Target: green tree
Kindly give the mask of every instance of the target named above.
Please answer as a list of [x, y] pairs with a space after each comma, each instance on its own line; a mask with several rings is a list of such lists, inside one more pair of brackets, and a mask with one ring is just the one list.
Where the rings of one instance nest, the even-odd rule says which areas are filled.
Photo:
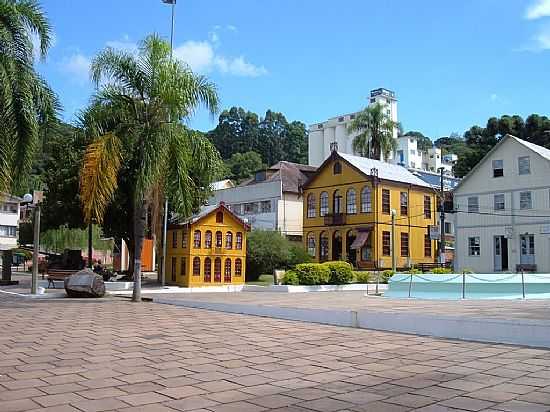
[[353, 147], [354, 151], [362, 156], [374, 159], [388, 158], [391, 153], [395, 151], [397, 147], [397, 143], [393, 136], [393, 131], [399, 125], [387, 117], [384, 106], [378, 103], [366, 108], [358, 114], [348, 127], [349, 133], [358, 133], [353, 142]]
[[283, 149], [285, 154], [286, 159], [279, 159], [282, 160], [287, 160], [291, 162], [302, 164], [308, 164], [308, 136], [306, 126], [305, 124], [299, 121], [293, 121], [287, 125], [287, 135], [285, 140]]
[[259, 154], [253, 151], [249, 151], [244, 153], [234, 153], [226, 163], [228, 170], [228, 175], [227, 177], [238, 182], [250, 177], [257, 171], [265, 167]]
[[214, 129], [208, 133], [208, 137], [215, 145], [223, 159], [229, 159], [234, 153], [243, 153], [257, 148], [257, 140], [259, 119], [256, 114], [238, 107], [233, 107], [228, 110], [224, 110], [220, 115], [218, 125]]
[[37, 36], [39, 43], [39, 56], [44, 59], [51, 44], [51, 28], [47, 18], [36, 0], [0, 0], [0, 169], [0, 191], [12, 190], [17, 191], [26, 183], [33, 161], [35, 151], [39, 143], [39, 134], [40, 126], [54, 119], [58, 105], [56, 97], [45, 81], [34, 69], [34, 54], [32, 37]]
[[421, 132], [415, 131], [409, 131], [402, 136], [405, 136], [412, 137], [416, 138], [418, 150], [425, 152], [432, 148], [433, 147], [433, 143], [429, 137], [424, 136]]
[[93, 59], [91, 67], [92, 78], [99, 89], [86, 112], [82, 116], [87, 133], [96, 139], [86, 148], [81, 175], [81, 194], [85, 220], [101, 222], [118, 187], [119, 175], [124, 173], [130, 195], [133, 247], [134, 302], [141, 300], [141, 255], [148, 211], [155, 193], [161, 187], [177, 214], [183, 217], [191, 215], [208, 196], [210, 182], [219, 176], [221, 165], [219, 154], [213, 145], [204, 137], [187, 129], [181, 122], [189, 118], [200, 105], [206, 106], [212, 114], [217, 111], [218, 99], [215, 86], [204, 77], [196, 75], [182, 62], [170, 59], [170, 45], [155, 34], [142, 41], [136, 55], [108, 48], [101, 52]]

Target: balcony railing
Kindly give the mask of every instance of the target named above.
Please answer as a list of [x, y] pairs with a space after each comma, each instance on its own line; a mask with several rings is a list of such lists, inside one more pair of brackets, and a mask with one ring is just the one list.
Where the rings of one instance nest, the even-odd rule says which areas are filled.
[[340, 214], [329, 214], [324, 216], [324, 222], [325, 226], [345, 225], [346, 223], [346, 215], [342, 213], [338, 213]]

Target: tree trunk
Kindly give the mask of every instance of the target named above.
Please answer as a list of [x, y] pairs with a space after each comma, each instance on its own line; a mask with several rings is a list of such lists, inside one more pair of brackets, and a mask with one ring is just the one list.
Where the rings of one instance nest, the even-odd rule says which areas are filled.
[[134, 277], [133, 302], [141, 302], [141, 257], [145, 233], [147, 205], [145, 199], [139, 199], [135, 207], [134, 222], [134, 238], [135, 242], [134, 253], [134, 265], [133, 269]]
[[10, 250], [3, 250], [5, 251], [1, 252], [2, 256], [2, 281], [10, 282], [11, 280], [11, 276], [12, 272], [11, 270], [12, 258], [12, 251]]

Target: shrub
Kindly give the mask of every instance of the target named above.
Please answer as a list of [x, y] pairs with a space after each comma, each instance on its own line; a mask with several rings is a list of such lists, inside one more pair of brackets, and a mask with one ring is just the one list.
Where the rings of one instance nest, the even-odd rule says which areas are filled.
[[293, 267], [298, 264], [305, 263], [309, 263], [313, 262], [313, 258], [309, 255], [304, 247], [300, 244], [293, 243], [290, 245], [289, 252], [288, 267]]
[[330, 270], [330, 278], [329, 280], [330, 284], [347, 284], [352, 282], [354, 277], [352, 267], [348, 262], [340, 261], [334, 261], [332, 262], [328, 262], [321, 264]]
[[410, 268], [409, 270], [405, 271], [405, 273], [412, 274], [420, 274], [424, 273], [420, 270], [416, 268]]
[[328, 267], [324, 266], [323, 264], [311, 263], [305, 263], [296, 265], [295, 271], [298, 277], [300, 285], [313, 285], [326, 284], [329, 282], [331, 273]]
[[285, 274], [281, 280], [283, 285], [299, 285], [299, 280], [298, 276], [296, 272], [292, 270], [289, 270], [285, 272]]
[[355, 282], [357, 283], [366, 284], [364, 283], [369, 283], [369, 282], [371, 278], [371, 273], [367, 271], [356, 271], [354, 272]]
[[437, 267], [430, 271], [430, 273], [437, 274], [448, 274], [452, 273], [452, 269], [451, 268]]
[[388, 280], [396, 273], [392, 270], [384, 270], [380, 275], [380, 283], [388, 283]]

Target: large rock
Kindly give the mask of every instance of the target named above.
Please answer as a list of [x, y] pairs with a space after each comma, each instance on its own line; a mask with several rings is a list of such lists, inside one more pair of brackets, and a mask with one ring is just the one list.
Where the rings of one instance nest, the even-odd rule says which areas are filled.
[[105, 293], [105, 285], [101, 276], [86, 268], [64, 279], [64, 287], [69, 297], [75, 297], [79, 298], [84, 297], [88, 297], [92, 298], [103, 297]]

